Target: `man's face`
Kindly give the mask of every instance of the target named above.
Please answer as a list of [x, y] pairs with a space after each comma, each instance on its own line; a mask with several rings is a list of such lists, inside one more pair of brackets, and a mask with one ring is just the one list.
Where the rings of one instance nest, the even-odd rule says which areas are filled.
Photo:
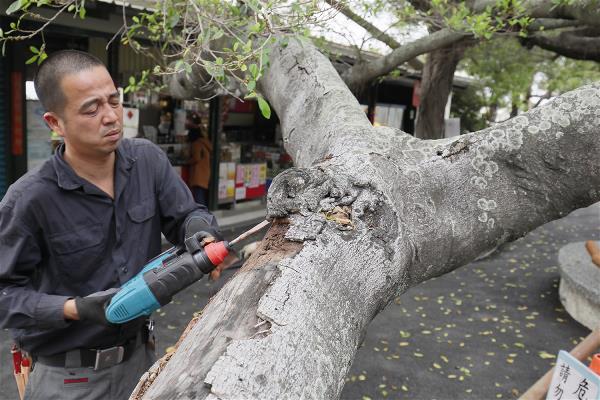
[[118, 92], [107, 70], [102, 65], [73, 74], [67, 75], [61, 81], [61, 88], [65, 101], [64, 109], [61, 113], [48, 112], [43, 116], [51, 128], [64, 138], [67, 150], [70, 155], [87, 158], [101, 158], [111, 154], [116, 148], [122, 136], [123, 111]]

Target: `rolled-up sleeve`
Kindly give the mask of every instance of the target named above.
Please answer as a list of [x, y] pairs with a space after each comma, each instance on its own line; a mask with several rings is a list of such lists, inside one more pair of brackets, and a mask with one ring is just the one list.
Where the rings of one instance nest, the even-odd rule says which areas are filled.
[[33, 235], [25, 228], [24, 224], [12, 215], [12, 209], [0, 209], [0, 327], [7, 328], [26, 328], [35, 327], [43, 329], [68, 326], [68, 322], [64, 318], [63, 309], [65, 301], [70, 297], [36, 292], [32, 284], [36, 274], [36, 269], [41, 260], [41, 251]]

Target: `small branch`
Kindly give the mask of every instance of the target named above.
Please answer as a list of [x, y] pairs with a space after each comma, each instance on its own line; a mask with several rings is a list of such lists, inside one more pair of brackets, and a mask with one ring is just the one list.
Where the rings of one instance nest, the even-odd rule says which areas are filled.
[[[335, 0], [326, 0], [326, 2], [337, 9], [348, 18], [360, 26], [373, 36], [373, 38], [382, 42], [392, 49], [400, 48], [403, 45], [395, 39], [366, 20], [362, 17], [355, 13], [348, 7], [339, 1]], [[408, 61], [412, 67], [419, 70], [423, 68], [423, 64], [419, 60], [413, 59]]]

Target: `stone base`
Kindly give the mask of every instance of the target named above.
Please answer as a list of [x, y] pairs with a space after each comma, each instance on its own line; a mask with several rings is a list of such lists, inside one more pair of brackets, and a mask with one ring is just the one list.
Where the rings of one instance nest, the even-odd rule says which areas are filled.
[[600, 268], [591, 262], [591, 257], [585, 248], [585, 242], [576, 242], [565, 246], [559, 250], [559, 266], [561, 277], [559, 289], [559, 294], [560, 300], [568, 313], [577, 321], [591, 330], [600, 327]]

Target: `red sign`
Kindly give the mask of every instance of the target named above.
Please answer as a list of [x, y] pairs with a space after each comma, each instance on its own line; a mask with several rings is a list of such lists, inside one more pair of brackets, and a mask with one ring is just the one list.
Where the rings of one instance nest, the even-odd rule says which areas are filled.
[[23, 81], [22, 72], [16, 71], [11, 73], [11, 148], [13, 156], [19, 156], [23, 155], [24, 147], [23, 110]]
[[421, 82], [420, 80], [415, 80], [414, 83], [413, 87], [412, 104], [413, 107], [418, 108], [420, 104], [420, 100]]

